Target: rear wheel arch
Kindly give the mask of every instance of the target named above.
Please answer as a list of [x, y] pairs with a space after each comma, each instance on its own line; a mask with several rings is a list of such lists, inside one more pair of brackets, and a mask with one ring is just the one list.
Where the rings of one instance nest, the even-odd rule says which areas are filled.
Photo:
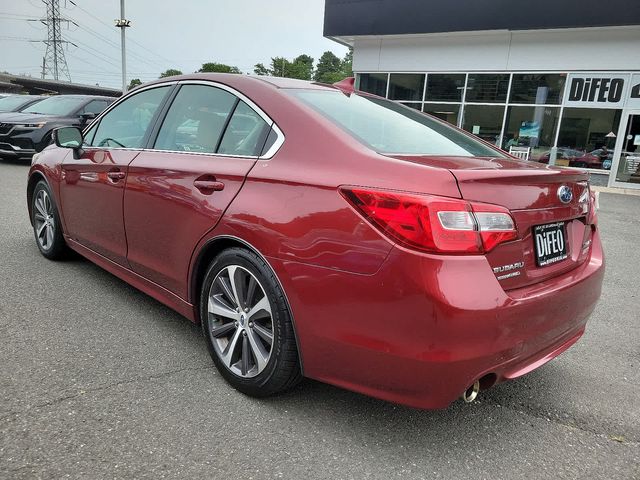
[[[293, 312], [284, 287], [277, 274], [265, 256], [258, 251], [253, 245], [237, 237], [224, 235], [208, 240], [198, 253], [190, 277], [188, 294], [189, 296], [189, 302], [194, 305], [199, 305], [200, 293], [207, 271], [212, 261], [224, 250], [235, 247], [244, 249], [253, 253], [263, 261], [272, 273], [284, 295], [285, 302], [289, 311], [298, 353], [300, 371], [304, 373], [303, 366], [302, 353], [298, 336], [296, 324]], [[200, 314], [199, 309], [196, 309], [196, 321], [201, 324]]]

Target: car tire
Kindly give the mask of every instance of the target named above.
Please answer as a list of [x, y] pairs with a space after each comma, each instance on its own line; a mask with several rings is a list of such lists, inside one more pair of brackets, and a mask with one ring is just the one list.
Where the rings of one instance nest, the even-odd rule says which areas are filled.
[[64, 239], [58, 210], [48, 185], [46, 182], [41, 180], [35, 186], [31, 199], [31, 212], [33, 229], [36, 243], [42, 255], [51, 260], [57, 260], [63, 258], [69, 250]]
[[204, 278], [200, 294], [200, 315], [203, 331], [211, 357], [218, 370], [228, 383], [241, 392], [254, 397], [264, 397], [282, 392], [292, 387], [300, 381], [302, 376], [291, 314], [283, 291], [269, 266], [257, 254], [242, 248], [229, 248], [220, 253], [211, 263]]
[[588, 166], [586, 162], [576, 162], [575, 165], [576, 168], [587, 168]]

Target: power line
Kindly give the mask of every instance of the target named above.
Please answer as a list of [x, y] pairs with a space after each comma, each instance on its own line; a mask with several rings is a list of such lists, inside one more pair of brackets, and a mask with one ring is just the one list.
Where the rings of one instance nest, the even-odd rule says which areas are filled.
[[[113, 26], [105, 22], [101, 19], [79, 5], [73, 0], [69, 0], [69, 4], [70, 3], [86, 14], [93, 19], [107, 28], [112, 31]], [[129, 41], [139, 47], [155, 56], [159, 59], [170, 64], [174, 64], [177, 63], [164, 57], [149, 49], [136, 40], [129, 38]]]
[[[111, 47], [119, 49], [120, 47], [117, 43], [112, 40], [85, 27], [72, 17], [68, 16], [67, 17], [71, 22], [71, 23], [87, 33], [100, 40]], [[163, 66], [152, 62], [134, 52], [129, 49], [127, 53], [141, 62], [145, 63], [149, 66], [157, 68], [161, 71], [164, 67]]]

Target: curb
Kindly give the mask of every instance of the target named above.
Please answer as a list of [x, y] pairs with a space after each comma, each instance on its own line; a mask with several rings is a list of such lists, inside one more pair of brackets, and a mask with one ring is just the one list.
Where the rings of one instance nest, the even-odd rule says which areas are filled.
[[636, 196], [640, 196], [640, 189], [619, 188], [607, 187], [595, 186], [591, 185], [591, 190], [596, 192], [603, 193], [607, 193], [627, 195]]

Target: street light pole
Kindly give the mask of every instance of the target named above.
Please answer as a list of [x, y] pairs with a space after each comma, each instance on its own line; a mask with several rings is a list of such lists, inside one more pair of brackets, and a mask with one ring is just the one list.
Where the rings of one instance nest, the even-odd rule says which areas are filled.
[[120, 18], [114, 21], [116, 26], [121, 29], [121, 48], [122, 70], [122, 87], [123, 95], [127, 90], [126, 59], [125, 36], [125, 29], [130, 26], [130, 21], [125, 19], [125, 0], [120, 0]]

